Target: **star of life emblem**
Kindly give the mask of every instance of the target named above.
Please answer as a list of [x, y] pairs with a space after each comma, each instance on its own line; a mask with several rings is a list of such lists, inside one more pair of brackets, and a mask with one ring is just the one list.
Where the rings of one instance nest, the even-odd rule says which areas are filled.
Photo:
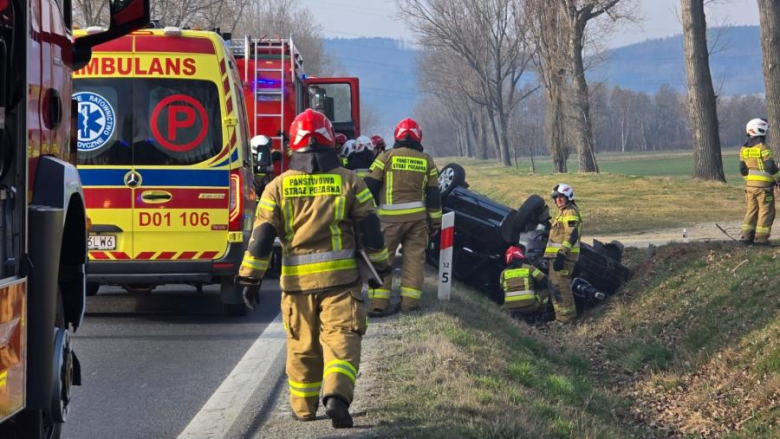
[[77, 143], [78, 150], [81, 152], [88, 152], [97, 150], [107, 144], [111, 139], [114, 133], [116, 125], [115, 111], [107, 99], [100, 95], [92, 92], [80, 92], [73, 95], [74, 99], [78, 102]]

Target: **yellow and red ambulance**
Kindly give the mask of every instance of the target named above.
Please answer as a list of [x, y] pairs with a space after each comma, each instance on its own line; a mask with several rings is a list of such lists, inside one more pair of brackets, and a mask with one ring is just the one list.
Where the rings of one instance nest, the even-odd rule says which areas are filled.
[[88, 293], [96, 294], [100, 284], [121, 285], [129, 291], [150, 291], [158, 284], [183, 283], [197, 285], [220, 283], [223, 307], [228, 314], [245, 314], [240, 287], [233, 283], [251, 232], [256, 196], [252, 186], [254, 159], [251, 152], [241, 86], [233, 57], [220, 36], [213, 32], [184, 30], [167, 27], [139, 31], [96, 47], [89, 65], [74, 73], [74, 98], [78, 106], [78, 162], [90, 219]]

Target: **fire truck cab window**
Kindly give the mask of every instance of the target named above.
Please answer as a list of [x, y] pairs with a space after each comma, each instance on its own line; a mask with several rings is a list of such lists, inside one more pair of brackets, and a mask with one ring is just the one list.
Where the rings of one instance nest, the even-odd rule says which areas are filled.
[[337, 84], [313, 84], [308, 87], [309, 101], [311, 108], [324, 114], [334, 123], [352, 123], [352, 110], [351, 106], [352, 102], [351, 89], [350, 85], [346, 83], [341, 83]]

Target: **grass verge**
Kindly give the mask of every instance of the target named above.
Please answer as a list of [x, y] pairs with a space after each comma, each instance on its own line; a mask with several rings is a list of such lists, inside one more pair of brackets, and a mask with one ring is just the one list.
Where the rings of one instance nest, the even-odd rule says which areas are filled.
[[[563, 181], [572, 185], [585, 220], [586, 234], [610, 234], [686, 226], [697, 223], [720, 221], [738, 221], [743, 217], [744, 197], [741, 180], [732, 179], [729, 184], [698, 181], [687, 177], [669, 176], [641, 176], [624, 173], [578, 174], [555, 175], [547, 174], [529, 174], [513, 168], [504, 167], [492, 162], [460, 158], [436, 160], [440, 167], [454, 161], [464, 166], [470, 188], [506, 205], [517, 208], [529, 195], [538, 194], [547, 197], [554, 185]], [[663, 172], [667, 159], [651, 158], [640, 158], [628, 163], [633, 167], [648, 167]], [[630, 170], [624, 162], [616, 162], [625, 170]]]
[[[628, 255], [637, 274], [621, 294], [586, 313], [575, 327], [533, 327], [508, 318], [491, 302], [478, 293], [458, 285], [450, 303], [438, 303], [433, 293], [426, 296], [423, 311], [398, 318], [393, 335], [385, 338], [378, 362], [383, 382], [376, 435], [393, 437], [538, 438], [601, 437], [780, 437], [780, 283], [777, 274], [780, 252], [772, 248], [736, 248], [722, 243], [662, 246], [648, 261], [639, 249]], [[430, 275], [425, 291], [435, 291]]]

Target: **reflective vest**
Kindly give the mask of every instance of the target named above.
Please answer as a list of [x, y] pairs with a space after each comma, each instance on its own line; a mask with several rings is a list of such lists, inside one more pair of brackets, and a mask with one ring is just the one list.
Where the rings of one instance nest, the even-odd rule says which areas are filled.
[[[568, 251], [567, 260], [575, 262], [579, 259], [580, 247], [580, 243], [582, 235], [582, 217], [577, 207], [574, 203], [570, 203], [561, 208], [557, 217], [553, 221], [544, 255], [545, 258], [555, 258], [559, 250], [565, 247]], [[568, 241], [575, 229], [579, 232], [577, 238], [573, 243]]]
[[544, 303], [544, 297], [538, 292], [544, 287], [540, 283], [544, 279], [544, 275], [540, 270], [523, 264], [520, 268], [508, 268], [502, 271], [500, 282], [505, 295], [504, 308], [514, 310], [521, 310], [530, 312], [534, 312], [541, 308]]
[[[363, 181], [350, 170], [338, 167], [327, 172], [310, 174], [294, 170], [288, 170], [268, 184], [258, 204], [255, 229], [267, 223], [272, 225], [277, 232], [282, 245], [282, 271], [280, 285], [283, 292], [312, 292], [354, 283], [359, 277], [356, 259], [356, 224], [375, 210], [373, 197]], [[255, 258], [247, 251], [240, 272], [242, 276], [261, 278], [268, 266], [268, 258]], [[378, 264], [388, 263], [387, 248], [377, 250], [365, 249], [371, 261]]]
[[746, 187], [756, 187], [763, 188], [772, 186], [775, 182], [775, 178], [780, 178], [780, 175], [774, 176], [765, 168], [765, 162], [770, 161], [774, 161], [773, 156], [773, 152], [763, 142], [751, 147], [743, 146], [740, 151], [740, 160], [745, 163], [748, 169], [748, 175], [744, 177], [746, 182]]
[[371, 165], [369, 177], [383, 183], [380, 192], [380, 203], [378, 212], [383, 222], [403, 222], [424, 220], [429, 217], [434, 222], [440, 221], [442, 214], [440, 207], [428, 209], [426, 201], [426, 189], [430, 187], [438, 189], [438, 171], [432, 158], [425, 153], [412, 148], [404, 147], [397, 147], [381, 153]]

